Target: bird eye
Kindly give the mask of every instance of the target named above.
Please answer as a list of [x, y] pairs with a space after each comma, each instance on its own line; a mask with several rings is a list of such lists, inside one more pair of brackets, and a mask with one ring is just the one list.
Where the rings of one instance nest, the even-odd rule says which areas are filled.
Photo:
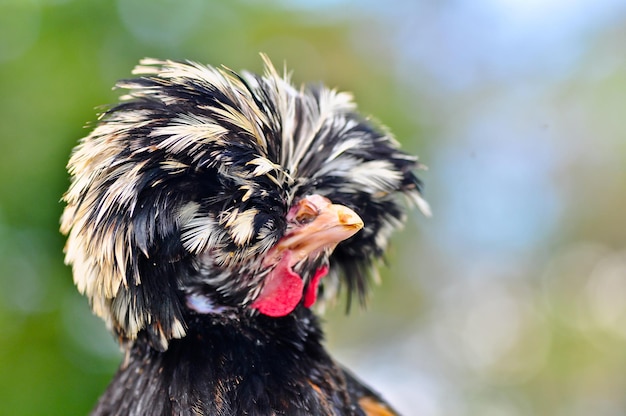
[[298, 210], [295, 217], [296, 222], [300, 224], [306, 224], [312, 222], [319, 215], [319, 211], [317, 207], [307, 200], [306, 199], [301, 201], [299, 205]]

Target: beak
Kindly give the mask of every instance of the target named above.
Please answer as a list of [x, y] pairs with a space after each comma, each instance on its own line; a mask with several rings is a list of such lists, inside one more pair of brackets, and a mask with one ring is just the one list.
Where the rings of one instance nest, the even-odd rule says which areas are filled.
[[[291, 208], [287, 215], [288, 227], [286, 233], [266, 255], [263, 261], [263, 266], [271, 269], [265, 280], [264, 286], [251, 307], [268, 316], [281, 317], [291, 313], [302, 299], [305, 286], [303, 279], [293, 270], [293, 266], [305, 259], [314, 256], [323, 250], [332, 251], [338, 243], [352, 236], [363, 227], [363, 221], [354, 211], [342, 205], [332, 204], [330, 200], [319, 195], [311, 195], [301, 200]], [[315, 302], [319, 280], [327, 273], [328, 265], [317, 270], [308, 285], [304, 299], [304, 307], [309, 307]]]
[[286, 235], [279, 241], [265, 258], [265, 265], [270, 265], [280, 260], [286, 251], [290, 251], [292, 265], [323, 250], [333, 250], [338, 243], [352, 236], [363, 227], [363, 221], [353, 210], [345, 206], [331, 203], [328, 199], [319, 195], [311, 195], [299, 201], [289, 212], [287, 218], [290, 224]]

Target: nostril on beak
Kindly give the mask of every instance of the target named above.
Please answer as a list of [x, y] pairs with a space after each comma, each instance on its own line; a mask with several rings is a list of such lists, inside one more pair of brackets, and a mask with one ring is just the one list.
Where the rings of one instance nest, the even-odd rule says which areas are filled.
[[349, 227], [353, 227], [358, 229], [362, 228], [364, 224], [362, 220], [359, 215], [349, 208], [343, 206], [337, 210], [338, 221], [341, 225]]

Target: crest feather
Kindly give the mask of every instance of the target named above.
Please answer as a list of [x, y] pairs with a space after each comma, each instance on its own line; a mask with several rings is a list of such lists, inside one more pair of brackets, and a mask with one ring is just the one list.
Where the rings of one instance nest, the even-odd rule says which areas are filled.
[[186, 335], [184, 292], [214, 287], [219, 300], [245, 307], [260, 291], [264, 276], [260, 258], [284, 235], [286, 214], [293, 201], [315, 192], [356, 211], [366, 221], [363, 231], [338, 245], [330, 260], [330, 278], [326, 279], [327, 293], [333, 293], [333, 281], [345, 283], [349, 291], [364, 297], [373, 260], [383, 255], [390, 233], [401, 225], [404, 215], [402, 194], [426, 212], [430, 211], [420, 195], [420, 182], [412, 171], [419, 166], [417, 159], [401, 152], [393, 136], [384, 128], [359, 115], [351, 95], [319, 86], [294, 88], [286, 72], [281, 76], [264, 54], [265, 71], [263, 76], [186, 62], [144, 58], [132, 73], [138, 77], [118, 82], [116, 87], [127, 90], [118, 104], [99, 116], [98, 125], [75, 147], [67, 167], [72, 181], [62, 200], [67, 204], [61, 220], [61, 231], [68, 236], [65, 261], [73, 266], [74, 280], [79, 291], [88, 297], [92, 307], [123, 340], [133, 340], [144, 330], [156, 348], [165, 349], [169, 340]]

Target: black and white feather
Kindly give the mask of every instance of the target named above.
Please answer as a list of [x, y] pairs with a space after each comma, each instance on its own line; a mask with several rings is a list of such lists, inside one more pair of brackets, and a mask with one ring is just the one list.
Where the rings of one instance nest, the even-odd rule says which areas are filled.
[[351, 95], [319, 86], [293, 87], [287, 75], [280, 76], [267, 58], [264, 76], [184, 62], [145, 59], [133, 71], [139, 77], [119, 82], [117, 87], [127, 90], [120, 103], [101, 115], [94, 130], [76, 147], [68, 165], [72, 183], [63, 200], [68, 204], [62, 218], [62, 231], [67, 234], [66, 262], [72, 265], [76, 287], [89, 298], [92, 308], [123, 341], [132, 341], [144, 330], [155, 348], [165, 350], [170, 340], [186, 336], [189, 324], [185, 318], [190, 296], [201, 293], [210, 308], [253, 313], [245, 308], [257, 297], [266, 273], [259, 259], [285, 234], [285, 214], [293, 201], [312, 192], [353, 209], [363, 219], [364, 229], [338, 246], [330, 258], [330, 275], [323, 282], [326, 295], [335, 293], [338, 285], [345, 284], [348, 292], [363, 296], [366, 292], [373, 261], [383, 255], [391, 232], [403, 223], [405, 198], [427, 212], [414, 171], [419, 165], [416, 158], [401, 152], [396, 141], [385, 128], [358, 114]]

